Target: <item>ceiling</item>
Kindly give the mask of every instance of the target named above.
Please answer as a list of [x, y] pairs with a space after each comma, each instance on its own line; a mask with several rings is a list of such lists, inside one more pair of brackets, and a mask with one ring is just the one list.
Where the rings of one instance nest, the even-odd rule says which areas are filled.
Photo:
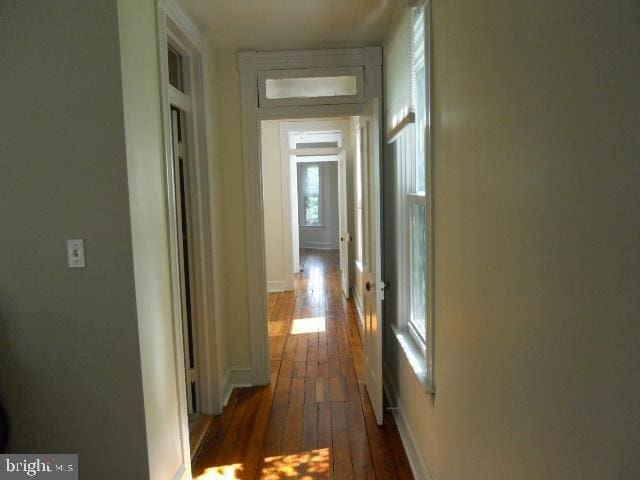
[[208, 34], [215, 48], [235, 50], [250, 49], [262, 50], [377, 45], [381, 45], [395, 9], [404, 0], [178, 0], [199, 24], [207, 29]]

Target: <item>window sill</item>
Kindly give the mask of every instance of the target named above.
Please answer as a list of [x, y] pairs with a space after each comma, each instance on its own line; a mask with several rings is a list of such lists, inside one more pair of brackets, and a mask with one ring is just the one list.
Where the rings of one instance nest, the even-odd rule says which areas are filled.
[[404, 355], [422, 387], [426, 393], [435, 394], [435, 387], [428, 381], [426, 371], [426, 360], [423, 353], [417, 345], [407, 330], [392, 323], [392, 329], [399, 345]]

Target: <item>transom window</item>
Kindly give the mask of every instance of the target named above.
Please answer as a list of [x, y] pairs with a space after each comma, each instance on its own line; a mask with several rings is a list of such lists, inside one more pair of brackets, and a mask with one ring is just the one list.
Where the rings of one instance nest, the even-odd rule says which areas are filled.
[[171, 85], [183, 93], [185, 92], [184, 69], [184, 64], [182, 55], [173, 47], [170, 44], [167, 49], [169, 80], [170, 85]]
[[258, 73], [258, 96], [260, 108], [294, 105], [322, 105], [352, 103], [364, 103], [364, 70], [361, 66], [341, 67], [305, 68], [296, 68], [272, 70], [263, 70]]
[[333, 77], [310, 77], [294, 78], [266, 79], [265, 83], [266, 99], [272, 99], [301, 98], [306, 98], [338, 96], [351, 96], [356, 95], [356, 76], [335, 76]]

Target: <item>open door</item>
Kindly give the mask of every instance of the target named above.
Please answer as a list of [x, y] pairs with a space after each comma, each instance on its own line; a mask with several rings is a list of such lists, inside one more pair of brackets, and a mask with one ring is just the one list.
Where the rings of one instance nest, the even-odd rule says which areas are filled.
[[384, 292], [384, 284], [381, 278], [381, 218], [380, 137], [379, 108], [378, 99], [374, 99], [368, 104], [367, 113], [361, 117], [362, 147], [362, 160], [363, 224], [363, 279], [365, 283], [364, 300], [364, 347], [366, 387], [376, 418], [377, 423], [381, 425], [383, 421], [383, 387], [382, 364], [382, 303]]
[[338, 161], [338, 184], [339, 206], [339, 247], [340, 259], [341, 285], [343, 293], [346, 299], [349, 299], [350, 294], [349, 283], [349, 251], [350, 235], [348, 231], [347, 197], [346, 164], [346, 160], [344, 151], [339, 154]]
[[184, 355], [184, 361], [187, 384], [187, 402], [190, 424], [198, 410], [198, 387], [196, 375], [196, 353], [195, 330], [192, 303], [191, 252], [190, 245], [189, 196], [187, 190], [187, 171], [188, 167], [186, 155], [187, 151], [186, 144], [187, 137], [186, 133], [184, 112], [172, 106], [171, 108], [172, 134], [171, 138], [172, 144], [175, 180], [176, 220], [178, 231], [178, 243], [181, 307], [183, 327]]

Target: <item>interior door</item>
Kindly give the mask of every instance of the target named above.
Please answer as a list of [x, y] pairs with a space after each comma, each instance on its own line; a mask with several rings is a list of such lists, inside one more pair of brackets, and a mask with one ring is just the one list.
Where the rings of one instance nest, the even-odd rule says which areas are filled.
[[338, 158], [338, 185], [339, 207], [339, 236], [341, 283], [343, 293], [346, 299], [349, 299], [350, 294], [349, 283], [349, 249], [350, 235], [348, 231], [347, 198], [346, 163], [345, 155], [342, 151]]
[[364, 258], [363, 279], [365, 283], [364, 300], [364, 351], [366, 375], [366, 387], [378, 424], [382, 425], [383, 419], [382, 339], [383, 332], [382, 323], [382, 303], [384, 291], [384, 285], [381, 279], [381, 214], [380, 139], [379, 106], [378, 99], [374, 99], [368, 104], [367, 113], [361, 119], [364, 137], [362, 184], [363, 200], [363, 254]]
[[187, 193], [186, 136], [185, 120], [183, 112], [173, 106], [171, 110], [173, 159], [174, 167], [176, 210], [176, 221], [178, 228], [178, 248], [180, 268], [180, 284], [181, 306], [183, 326], [184, 359], [186, 378], [188, 414], [191, 415], [197, 412], [197, 385], [196, 380], [194, 327], [191, 294], [191, 282], [189, 238], [189, 197]]

